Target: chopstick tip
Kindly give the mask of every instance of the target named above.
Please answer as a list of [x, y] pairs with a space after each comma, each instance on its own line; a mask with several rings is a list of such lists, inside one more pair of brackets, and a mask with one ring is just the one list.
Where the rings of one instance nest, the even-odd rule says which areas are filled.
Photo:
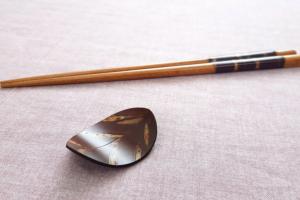
[[0, 89], [2, 89], [6, 88], [4, 82], [2, 81], [0, 81]]

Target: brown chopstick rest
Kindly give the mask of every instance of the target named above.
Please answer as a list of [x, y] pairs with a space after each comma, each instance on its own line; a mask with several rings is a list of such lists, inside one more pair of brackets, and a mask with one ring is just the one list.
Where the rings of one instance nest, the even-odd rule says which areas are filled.
[[74, 136], [67, 142], [66, 147], [73, 152], [81, 156], [98, 164], [113, 167], [127, 166], [135, 163], [141, 160], [148, 155], [155, 143], [157, 135], [157, 127], [154, 115], [149, 109], [143, 108], [133, 108], [124, 110], [112, 115]]

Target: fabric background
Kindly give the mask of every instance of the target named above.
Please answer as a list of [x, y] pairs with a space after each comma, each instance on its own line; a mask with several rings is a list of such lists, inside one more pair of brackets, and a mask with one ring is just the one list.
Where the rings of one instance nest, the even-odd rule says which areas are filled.
[[[300, 69], [281, 69], [266, 71], [237, 73], [105, 83], [0, 90], [0, 199], [10, 200], [21, 199], [181, 199], [300, 199]], [[123, 1], [37, 0], [26, 1], [14, 0], [0, 0], [0, 80], [26, 76], [69, 71], [194, 59], [222, 55], [227, 55], [259, 50], [292, 49], [300, 50], [299, 34], [300, 5], [298, 0], [276, 1], [261, 1], [173, 0], [160, 1], [134, 0]], [[158, 125], [158, 136], [156, 144], [148, 158], [133, 166], [121, 169], [114, 169], [98, 166], [79, 157], [65, 148], [66, 141], [72, 136], [109, 115], [129, 107], [148, 107], [156, 114]]]

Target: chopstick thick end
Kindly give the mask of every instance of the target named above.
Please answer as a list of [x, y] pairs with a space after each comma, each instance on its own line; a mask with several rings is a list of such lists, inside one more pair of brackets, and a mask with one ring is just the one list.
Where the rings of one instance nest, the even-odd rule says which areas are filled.
[[298, 53], [297, 52], [296, 50], [285, 50], [283, 51], [277, 51], [276, 54], [278, 56], [290, 55], [294, 55]]

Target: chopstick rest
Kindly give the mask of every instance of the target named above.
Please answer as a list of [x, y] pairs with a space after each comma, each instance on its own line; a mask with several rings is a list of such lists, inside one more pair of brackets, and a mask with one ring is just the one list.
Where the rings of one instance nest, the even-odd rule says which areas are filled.
[[66, 147], [73, 152], [81, 156], [98, 164], [113, 167], [119, 167], [133, 164], [141, 160], [148, 155], [155, 143], [157, 135], [157, 127], [154, 115], [149, 109], [143, 108], [133, 108], [121, 111], [110, 116], [74, 136], [67, 142]]

